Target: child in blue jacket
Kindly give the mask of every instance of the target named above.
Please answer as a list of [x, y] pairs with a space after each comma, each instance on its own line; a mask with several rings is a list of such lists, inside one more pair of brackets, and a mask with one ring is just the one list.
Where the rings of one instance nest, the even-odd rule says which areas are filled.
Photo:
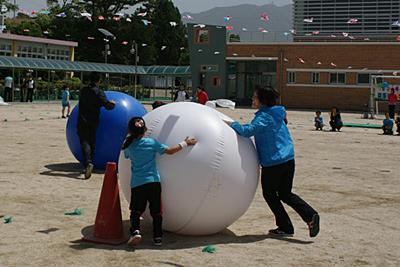
[[277, 228], [269, 231], [270, 234], [282, 236], [292, 236], [294, 233], [294, 228], [290, 219], [281, 202], [283, 202], [292, 207], [308, 225], [310, 237], [315, 237], [319, 232], [319, 215], [314, 209], [298, 196], [292, 192], [293, 181], [295, 170], [294, 149], [292, 140], [286, 124], [287, 124], [286, 112], [284, 107], [276, 105], [278, 94], [273, 88], [269, 87], [263, 88], [257, 87], [254, 92], [252, 101], [253, 107], [258, 109], [252, 122], [249, 124], [242, 125], [238, 122], [228, 123], [239, 135], [246, 137], [254, 136], [259, 160], [262, 167], [261, 179], [263, 195], [271, 210], [275, 216]]

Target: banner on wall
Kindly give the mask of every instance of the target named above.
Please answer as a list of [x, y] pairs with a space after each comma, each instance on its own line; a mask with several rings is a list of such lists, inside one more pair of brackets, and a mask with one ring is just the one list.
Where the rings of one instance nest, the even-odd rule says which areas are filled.
[[382, 82], [384, 83], [379, 83], [375, 88], [375, 99], [381, 101], [386, 101], [388, 100], [388, 96], [391, 91], [392, 87], [394, 89], [394, 93], [396, 94], [398, 101], [400, 101], [400, 85], [396, 85], [390, 84], [387, 82]]

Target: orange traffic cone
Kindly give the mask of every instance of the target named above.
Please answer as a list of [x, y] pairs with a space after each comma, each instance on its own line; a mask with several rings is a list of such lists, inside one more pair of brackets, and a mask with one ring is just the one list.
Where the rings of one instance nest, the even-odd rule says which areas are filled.
[[113, 162], [108, 162], [106, 168], [104, 179], [94, 226], [89, 233], [82, 238], [83, 240], [96, 243], [118, 245], [127, 241], [128, 237], [124, 234], [120, 202], [118, 181], [117, 180], [117, 164]]

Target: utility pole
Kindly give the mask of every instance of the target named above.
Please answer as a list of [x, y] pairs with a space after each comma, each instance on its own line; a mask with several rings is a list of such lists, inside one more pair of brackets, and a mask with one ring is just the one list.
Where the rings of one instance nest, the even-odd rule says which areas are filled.
[[133, 54], [135, 58], [134, 59], [135, 66], [134, 83], [134, 96], [136, 99], [137, 95], [137, 73], [138, 55], [138, 45], [134, 39], [132, 42], [132, 47], [130, 51], [132, 55]]

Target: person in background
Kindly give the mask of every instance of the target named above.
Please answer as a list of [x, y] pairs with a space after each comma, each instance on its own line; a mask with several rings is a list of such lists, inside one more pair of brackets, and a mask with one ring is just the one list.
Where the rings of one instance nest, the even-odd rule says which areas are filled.
[[203, 105], [205, 105], [208, 100], [209, 100], [208, 95], [204, 88], [200, 86], [198, 86], [197, 89], [197, 102]]
[[27, 86], [27, 95], [26, 102], [33, 102], [34, 83], [34, 81], [32, 77], [33, 76], [29, 76], [28, 80], [27, 81], [26, 88]]
[[100, 74], [93, 72], [90, 77], [90, 83], [88, 87], [84, 87], [80, 93], [78, 114], [77, 133], [80, 139], [81, 148], [84, 160], [83, 164], [85, 169], [85, 179], [90, 179], [93, 169], [93, 162], [92, 162], [94, 155], [96, 140], [96, 133], [99, 123], [100, 110], [102, 106], [107, 110], [112, 110], [115, 106], [115, 102], [108, 100], [104, 92], [99, 88], [100, 80]]
[[319, 111], [316, 111], [316, 116], [314, 120], [315, 124], [316, 130], [320, 130], [322, 131], [324, 126], [323, 117], [321, 117], [321, 111], [317, 110]]
[[[63, 85], [62, 90], [61, 96], [62, 112], [62, 118], [64, 118], [69, 117], [70, 111], [70, 95], [69, 88], [65, 85]], [[67, 114], [65, 117], [65, 110], [67, 107]]]
[[12, 102], [13, 94], [13, 79], [9, 74], [4, 80], [4, 101], [7, 102]]
[[183, 85], [179, 86], [179, 89], [175, 92], [174, 101], [175, 102], [183, 102], [187, 100], [188, 98], [189, 100], [189, 96]]
[[251, 123], [242, 125], [238, 122], [233, 122], [225, 121], [237, 134], [248, 138], [254, 136], [259, 161], [262, 168], [261, 175], [261, 180], [263, 196], [275, 217], [277, 228], [269, 230], [269, 234], [283, 237], [294, 235], [294, 228], [289, 216], [285, 210], [283, 203], [285, 203], [294, 209], [308, 226], [310, 237], [315, 237], [319, 232], [319, 222], [320, 218], [317, 212], [312, 207], [296, 194], [292, 193], [292, 189], [295, 170], [295, 164], [294, 147], [292, 139], [287, 126], [287, 115], [284, 107], [277, 105], [277, 100], [279, 96], [278, 92], [272, 87], [256, 87], [252, 100], [252, 106], [258, 109]]
[[338, 108], [334, 106], [331, 109], [330, 118], [330, 122], [329, 122], [331, 127], [331, 131], [341, 131], [339, 130], [343, 127], [343, 123], [342, 121], [340, 112]]
[[196, 139], [187, 137], [184, 141], [172, 147], [169, 147], [152, 138], [144, 137], [147, 130], [144, 119], [140, 117], [134, 117], [129, 121], [128, 128], [128, 134], [122, 147], [126, 159], [130, 159], [131, 163], [131, 184], [130, 218], [131, 222], [130, 237], [127, 243], [129, 245], [135, 245], [139, 244], [142, 238], [140, 227], [140, 217], [146, 209], [147, 203], [149, 202], [150, 213], [153, 219], [153, 244], [157, 246], [162, 246], [162, 218], [161, 191], [161, 185], [160, 176], [156, 164], [156, 154], [164, 155], [163, 154], [171, 155], [176, 153], [189, 146], [193, 146], [197, 143]]
[[159, 100], [155, 101], [152, 103], [152, 106], [153, 110], [157, 108], [166, 104], [167, 103], [165, 103], [161, 101], [157, 101]]
[[391, 87], [390, 92], [388, 95], [388, 101], [389, 115], [391, 119], [394, 119], [394, 115], [397, 102], [397, 94], [396, 96], [395, 91], [393, 87], [392, 89]]
[[24, 102], [25, 99], [24, 99], [26, 95], [27, 87], [27, 83], [28, 79], [27, 78], [23, 78], [22, 81], [22, 83], [20, 87], [21, 87], [20, 90], [20, 102]]
[[400, 135], [400, 115], [399, 113], [395, 113], [395, 120], [394, 122], [397, 128], [396, 129], [397, 134]]
[[393, 119], [390, 118], [390, 116], [389, 112], [386, 112], [385, 115], [385, 119], [383, 120], [383, 124], [382, 128], [384, 136], [385, 135], [393, 135], [393, 126], [394, 124]]

